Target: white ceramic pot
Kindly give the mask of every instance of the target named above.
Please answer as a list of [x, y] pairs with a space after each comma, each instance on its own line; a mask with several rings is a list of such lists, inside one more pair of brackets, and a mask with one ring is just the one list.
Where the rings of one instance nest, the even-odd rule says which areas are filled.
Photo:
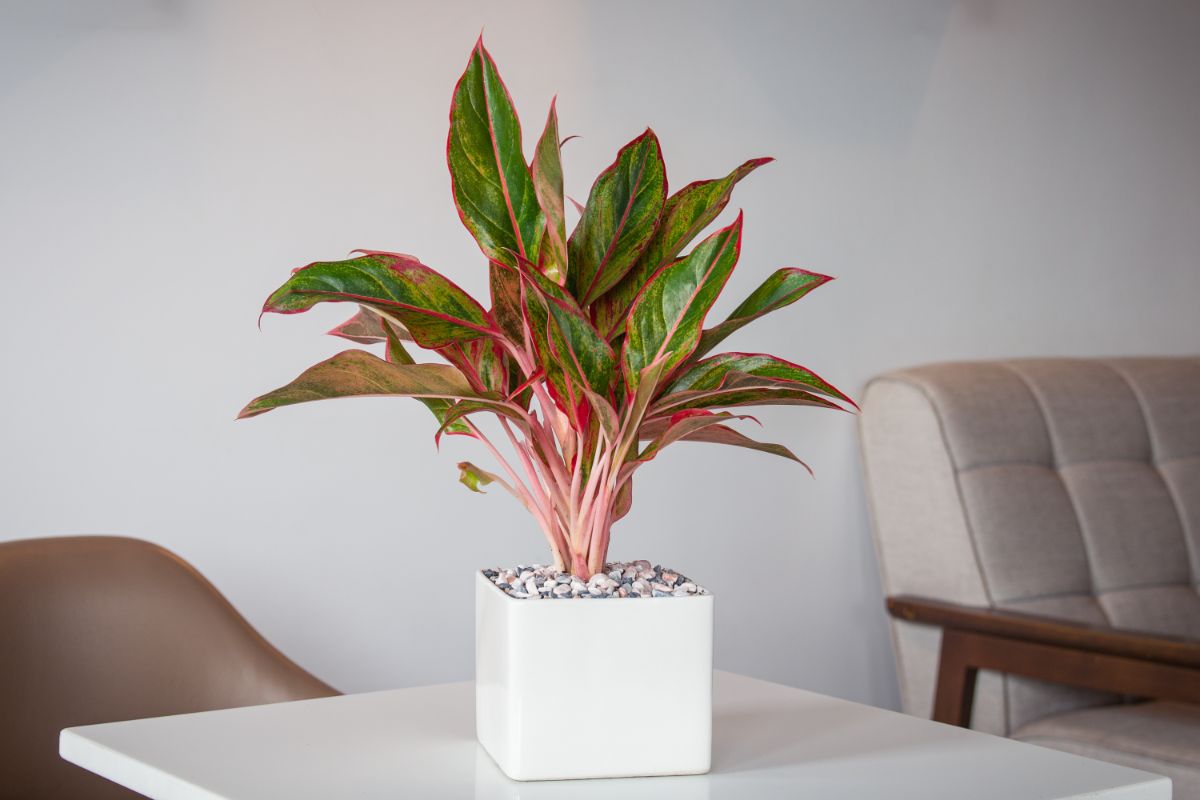
[[712, 594], [686, 597], [532, 600], [510, 597], [479, 572], [476, 593], [476, 725], [478, 739], [505, 774], [516, 780], [538, 780], [700, 774], [710, 769], [713, 606]]

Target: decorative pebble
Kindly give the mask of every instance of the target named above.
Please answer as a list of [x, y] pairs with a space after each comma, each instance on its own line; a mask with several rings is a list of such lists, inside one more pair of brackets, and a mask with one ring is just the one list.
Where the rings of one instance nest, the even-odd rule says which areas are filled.
[[519, 566], [514, 569], [484, 569], [483, 574], [501, 590], [515, 598], [526, 599], [583, 599], [686, 597], [709, 594], [706, 590], [677, 571], [668, 569], [645, 560], [631, 562], [617, 562], [606, 564], [603, 571], [597, 573], [586, 580], [544, 565]]

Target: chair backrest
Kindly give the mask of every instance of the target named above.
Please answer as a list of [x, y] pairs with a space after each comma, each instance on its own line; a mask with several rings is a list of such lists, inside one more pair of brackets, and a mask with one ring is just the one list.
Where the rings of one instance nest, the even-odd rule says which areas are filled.
[[0, 546], [0, 798], [72, 800], [139, 797], [61, 760], [57, 755], [59, 729], [78, 725], [332, 695], [337, 692], [296, 665], [263, 639], [213, 586], [189, 564], [161, 547], [139, 540], [116, 537], [73, 537], [11, 541]]
[[[886, 592], [1012, 609], [1116, 627], [1200, 638], [1200, 358], [1048, 359], [931, 365], [889, 373], [871, 381], [865, 392], [860, 426], [874, 529]], [[977, 688], [973, 727], [1004, 734], [1042, 715], [1117, 699], [1054, 685], [984, 674]], [[931, 709], [939, 634], [934, 629], [893, 621], [892, 628], [905, 711], [927, 717]]]

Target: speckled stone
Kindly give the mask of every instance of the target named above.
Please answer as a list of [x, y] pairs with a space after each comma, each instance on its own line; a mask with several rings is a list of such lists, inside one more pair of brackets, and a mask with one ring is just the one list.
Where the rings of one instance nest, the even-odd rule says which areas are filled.
[[501, 590], [517, 599], [578, 599], [690, 597], [708, 594], [707, 590], [677, 571], [663, 568], [644, 559], [632, 562], [617, 562], [606, 564], [603, 571], [597, 573], [586, 580], [543, 565], [520, 565], [512, 569], [484, 569], [483, 574]]

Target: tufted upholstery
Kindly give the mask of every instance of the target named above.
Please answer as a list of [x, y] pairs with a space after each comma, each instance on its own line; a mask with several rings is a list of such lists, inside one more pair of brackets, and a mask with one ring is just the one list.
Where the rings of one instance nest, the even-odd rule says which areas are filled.
[[[865, 393], [861, 432], [878, 548], [887, 594], [917, 594], [950, 601], [1013, 609], [1123, 628], [1200, 638], [1200, 357], [1086, 360], [1054, 359], [932, 365], [894, 372], [871, 381]], [[973, 727], [1004, 734], [1050, 714], [1117, 702], [1115, 697], [985, 672], [977, 687]], [[896, 620], [893, 631], [905, 711], [929, 716], [940, 632]]]

